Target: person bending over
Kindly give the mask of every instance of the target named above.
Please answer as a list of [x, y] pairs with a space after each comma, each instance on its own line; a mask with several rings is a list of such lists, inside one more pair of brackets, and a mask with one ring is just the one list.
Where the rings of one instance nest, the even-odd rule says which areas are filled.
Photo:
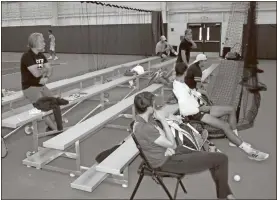
[[[187, 67], [185, 63], [178, 63], [175, 68], [176, 74], [176, 78], [173, 83], [173, 92], [178, 100], [180, 114], [187, 117], [192, 120], [198, 120], [216, 128], [222, 129], [231, 143], [238, 147], [247, 154], [249, 158], [257, 161], [261, 161], [266, 160], [269, 156], [269, 154], [259, 151], [251, 147], [251, 145], [243, 141], [238, 135], [236, 119], [236, 112], [234, 108], [230, 106], [208, 106], [202, 105], [200, 101], [198, 101], [197, 97], [197, 93], [189, 88], [184, 82], [184, 78]], [[217, 118], [224, 116], [229, 114], [229, 120], [228, 123]]]
[[173, 48], [167, 41], [166, 37], [163, 34], [160, 38], [160, 40], [156, 45], [156, 50], [155, 50], [157, 55], [164, 59], [168, 57], [169, 55], [170, 57], [170, 52], [177, 56], [177, 53]]
[[[210, 170], [211, 174], [216, 186], [217, 193], [217, 197], [223, 199], [227, 198], [230, 199], [235, 199], [230, 189], [228, 182], [228, 157], [222, 153], [198, 151], [193, 151], [186, 148], [181, 145], [177, 147], [174, 137], [168, 125], [163, 112], [155, 109], [155, 95], [149, 92], [143, 92], [136, 95], [134, 99], [134, 107], [136, 111], [136, 119], [133, 128], [134, 133], [147, 159], [152, 167], [161, 170], [168, 172], [187, 174], [196, 173], [207, 170]], [[154, 117], [161, 122], [163, 129], [158, 126], [154, 119]]]
[[[40, 33], [32, 33], [28, 39], [28, 44], [29, 50], [22, 55], [21, 60], [21, 76], [22, 90], [24, 95], [33, 105], [42, 97], [52, 97], [53, 95], [49, 89], [45, 85], [49, 80], [49, 78], [52, 74], [52, 67], [48, 62], [45, 56], [42, 52], [44, 52], [45, 47], [44, 36]], [[56, 125], [50, 117], [45, 117], [45, 121], [48, 126], [46, 131], [56, 130]]]

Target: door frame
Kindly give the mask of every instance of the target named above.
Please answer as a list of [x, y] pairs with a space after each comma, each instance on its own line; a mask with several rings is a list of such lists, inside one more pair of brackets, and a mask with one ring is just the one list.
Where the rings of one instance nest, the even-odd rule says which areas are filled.
[[[202, 28], [203, 24], [219, 24], [220, 26], [220, 31], [219, 46], [219, 57], [221, 54], [220, 50], [221, 51], [222, 42], [221, 38], [222, 34], [222, 22], [188, 22], [187, 25], [187, 29], [189, 28], [189, 24], [190, 25], [196, 24], [194, 25], [200, 24]], [[204, 51], [201, 52], [205, 53]], [[200, 40], [196, 41], [199, 42], [199, 41]], [[202, 41], [204, 41], [203, 39]]]

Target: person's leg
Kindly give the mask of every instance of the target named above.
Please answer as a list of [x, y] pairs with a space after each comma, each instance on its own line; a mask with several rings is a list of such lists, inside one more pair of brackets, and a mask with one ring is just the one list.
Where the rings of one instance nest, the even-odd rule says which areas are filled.
[[[44, 88], [42, 87], [30, 87], [24, 90], [23, 91], [24, 96], [33, 104], [34, 103], [40, 98], [44, 96], [43, 94], [44, 92]], [[48, 126], [49, 127], [54, 130], [56, 129], [56, 126], [54, 122], [53, 121], [50, 117], [46, 117], [44, 120], [45, 122]], [[46, 91], [46, 93], [50, 91], [47, 87], [48, 91]]]
[[267, 159], [269, 155], [267, 154], [254, 149], [249, 144], [245, 142], [236, 135], [231, 129], [228, 123], [224, 122], [225, 121], [220, 120], [213, 116], [209, 114], [204, 114], [202, 118], [200, 120], [205, 123], [219, 129], [223, 130], [229, 140], [246, 153], [247, 153], [250, 159], [255, 159], [253, 160], [261, 161]]
[[232, 193], [229, 186], [228, 181], [228, 159], [226, 155], [221, 153], [215, 153], [194, 151], [190, 151], [179, 146], [176, 150], [176, 154], [170, 157], [168, 161], [161, 167], [161, 170], [176, 173], [180, 173], [189, 174], [201, 172], [209, 169], [215, 182], [217, 193], [217, 198], [225, 198]]
[[[218, 118], [219, 117], [226, 116], [224, 115], [229, 115], [229, 124], [235, 134], [238, 136], [237, 124], [236, 111], [232, 106], [212, 106], [210, 112], [211, 115]], [[236, 145], [230, 142], [229, 144], [230, 146], [234, 146]]]
[[[54, 125], [54, 129], [53, 128], [53, 124], [56, 124], [53, 122], [56, 122], [58, 130], [60, 130], [59, 127], [62, 127], [62, 121], [61, 112], [60, 108], [57, 108], [53, 109], [53, 116], [52, 114], [46, 117], [45, 116], [45, 121], [48, 126], [49, 126], [48, 130], [50, 131], [51, 129], [53, 130], [57, 129], [56, 128], [56, 125]], [[42, 93], [42, 96], [47, 97], [53, 97], [54, 95], [51, 91], [47, 86], [43, 86], [41, 93]], [[50, 124], [52, 125], [49, 125]]]

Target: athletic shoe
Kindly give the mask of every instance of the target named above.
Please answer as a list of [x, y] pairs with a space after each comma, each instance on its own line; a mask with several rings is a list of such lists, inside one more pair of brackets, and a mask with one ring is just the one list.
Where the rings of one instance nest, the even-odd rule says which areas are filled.
[[54, 60], [58, 60], [59, 59], [56, 55], [54, 59]]
[[269, 154], [253, 149], [252, 152], [249, 153], [248, 156], [249, 154], [248, 158], [256, 161], [261, 161], [266, 160], [269, 156]]
[[47, 59], [50, 60], [52, 59], [52, 56], [51, 56]]

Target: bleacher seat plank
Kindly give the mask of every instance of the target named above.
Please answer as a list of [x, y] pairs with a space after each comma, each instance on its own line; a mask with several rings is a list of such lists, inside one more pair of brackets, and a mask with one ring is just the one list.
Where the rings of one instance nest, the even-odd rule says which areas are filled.
[[[94, 86], [82, 90], [83, 93], [87, 93], [88, 94], [71, 102], [67, 105], [61, 107], [64, 108], [70, 106], [83, 99], [90, 98], [88, 97], [94, 96], [101, 93], [102, 92], [109, 90], [119, 85], [129, 81], [135, 78], [135, 76], [129, 77], [125, 76], [107, 83]], [[49, 112], [43, 112], [36, 114], [30, 114], [28, 109], [27, 111], [14, 115], [2, 120], [2, 127], [15, 128], [31, 122], [36, 119], [40, 119], [44, 116], [49, 114]]]
[[204, 82], [211, 74], [219, 65], [220, 64], [212, 64], [209, 68], [205, 69], [202, 73], [201, 81]]
[[103, 161], [99, 164], [96, 166], [96, 170], [100, 172], [102, 172], [116, 175], [120, 175], [123, 168], [129, 164], [138, 154], [139, 152], [132, 138], [133, 137], [128, 137], [128, 139], [119, 147]]
[[[102, 127], [109, 121], [116, 118], [118, 115], [124, 112], [130, 108], [133, 104], [133, 101], [136, 94], [133, 95], [99, 113], [77, 125], [60, 134], [55, 137], [43, 142], [43, 146], [47, 148], [51, 148], [60, 150], [64, 150], [75, 143], [75, 141], [80, 140], [80, 139], [85, 137], [90, 133]], [[149, 91], [153, 92], [163, 87], [162, 86], [161, 84], [154, 84], [146, 88], [139, 92], [145, 91]]]
[[[81, 81], [83, 81], [94, 78], [99, 76], [104, 75], [108, 73], [112, 73], [115, 70], [119, 69], [123, 67], [130, 67], [134, 65], [139, 63], [143, 63], [155, 60], [159, 58], [160, 57], [155, 56], [153, 57], [147, 58], [130, 62], [125, 64], [122, 64], [114, 66], [104, 69], [92, 72], [91, 72], [78, 76], [72, 78], [64, 79], [47, 84], [47, 87], [51, 90], [61, 89], [61, 88], [69, 86], [77, 83]], [[2, 106], [24, 99], [24, 96], [22, 91], [19, 91], [14, 94], [9, 96], [7, 96], [2, 98]]]
[[[118, 148], [104, 160], [99, 164], [96, 166], [96, 170], [100, 172], [102, 172], [116, 175], [120, 175], [120, 174], [122, 170], [126, 166], [137, 156], [139, 152], [132, 138], [133, 137], [128, 137], [128, 139]], [[167, 104], [161, 109], [165, 114], [173, 114], [178, 111], [178, 104]]]
[[89, 192], [91, 192], [103, 181], [109, 176], [109, 174], [101, 172], [96, 171], [96, 164], [94, 165], [80, 176], [73, 182], [71, 183], [71, 187], [77, 189]]

